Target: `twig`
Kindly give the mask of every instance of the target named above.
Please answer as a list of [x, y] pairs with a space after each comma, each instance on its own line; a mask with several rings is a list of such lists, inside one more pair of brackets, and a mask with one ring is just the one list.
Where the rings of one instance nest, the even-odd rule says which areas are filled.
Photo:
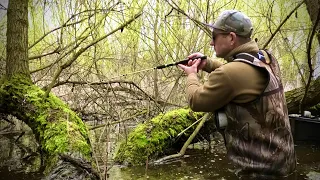
[[0, 2], [0, 9], [7, 10], [6, 6], [5, 8]]
[[141, 112], [137, 114], [136, 114], [133, 116], [120, 120], [109, 123], [109, 121], [107, 124], [103, 124], [99, 125], [89, 128], [89, 130], [94, 130], [99, 128], [108, 126], [116, 124], [123, 122], [124, 122], [140, 115], [147, 113], [147, 110]]
[[45, 93], [44, 97], [46, 98], [48, 97], [50, 92], [56, 81], [60, 75], [62, 71], [68, 67], [83, 53], [89, 48], [104, 39], [118, 31], [122, 29], [130, 24], [136, 19], [142, 15], [142, 12], [139, 13], [134, 16], [134, 17], [127, 21], [123, 24], [109, 33], [97, 39], [86, 46], [82, 48], [77, 52], [73, 55], [73, 57], [66, 62], [66, 63], [61, 66], [60, 67], [55, 74], [53, 79], [51, 83], [49, 84], [48, 88]]
[[274, 33], [272, 33], [272, 34], [265, 44], [264, 44], [262, 49], [265, 49], [269, 44], [278, 32], [280, 29], [291, 16], [304, 2], [305, 1], [301, 1], [288, 15], [280, 24], [277, 29], [276, 29]]
[[319, 7], [317, 18], [314, 24], [313, 28], [309, 37], [309, 43], [307, 45], [307, 54], [308, 58], [309, 76], [308, 81], [305, 87], [305, 92], [303, 97], [300, 103], [300, 113], [303, 114], [305, 103], [309, 89], [313, 75], [314, 69], [313, 71], [312, 64], [311, 51], [312, 47], [313, 37], [315, 36], [317, 27], [320, 20], [320, 9]]
[[303, 78], [303, 73], [300, 68], [299, 64], [292, 50], [289, 45], [288, 40], [286, 40], [282, 34], [283, 33], [280, 33], [282, 36], [284, 40], [288, 50], [290, 53], [293, 59], [295, 65], [296, 65], [298, 72], [301, 77], [301, 79], [303, 83], [304, 86], [306, 86], [306, 82], [304, 76]]
[[201, 118], [199, 119], [192, 124], [188, 127], [179, 133], [177, 136], [178, 137], [181, 135], [193, 126], [197, 123], [203, 119]]

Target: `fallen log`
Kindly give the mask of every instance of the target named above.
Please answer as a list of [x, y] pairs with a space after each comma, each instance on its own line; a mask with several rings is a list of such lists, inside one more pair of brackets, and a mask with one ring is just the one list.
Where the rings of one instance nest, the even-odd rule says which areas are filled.
[[[197, 125], [191, 126], [194, 122], [203, 117], [204, 113], [200, 112], [194, 112], [189, 109], [182, 108], [182, 109], [173, 110], [168, 112], [164, 114], [161, 114], [146, 122], [138, 125], [128, 136], [128, 138], [122, 141], [118, 147], [115, 154], [114, 159], [115, 162], [135, 165], [139, 164], [143, 164], [146, 162], [151, 162], [164, 155], [178, 152], [188, 138], [190, 134], [194, 131]], [[204, 126], [195, 138], [193, 142], [205, 139], [210, 139], [209, 135], [215, 130], [215, 125], [214, 127], [213, 121], [207, 121]], [[185, 132], [184, 130], [188, 128]]]
[[[290, 91], [285, 92], [285, 93], [287, 104], [289, 114], [299, 114], [299, 112], [300, 102], [302, 98], [305, 91], [305, 88], [303, 87], [299, 87], [301, 88], [297, 88]], [[306, 104], [305, 107], [310, 110], [310, 108], [316, 106], [320, 101], [320, 78], [319, 76], [316, 80], [311, 83], [306, 100]]]

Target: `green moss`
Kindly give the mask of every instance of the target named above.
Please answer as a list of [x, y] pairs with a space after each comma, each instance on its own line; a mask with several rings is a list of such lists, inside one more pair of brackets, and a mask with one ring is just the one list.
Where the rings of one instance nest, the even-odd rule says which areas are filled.
[[[156, 158], [164, 152], [173, 142], [175, 137], [186, 128], [195, 121], [203, 116], [203, 113], [195, 113], [188, 109], [179, 109], [168, 112], [165, 114], [161, 114], [150, 120], [142, 124], [140, 124], [128, 135], [128, 139], [121, 142], [116, 151], [115, 155], [114, 160], [118, 162], [126, 162], [130, 164], [143, 164], [147, 159], [151, 160]], [[193, 131], [195, 127], [191, 127], [186, 133], [186, 135]]]
[[5, 82], [1, 86], [1, 91], [3, 91], [3, 101], [10, 102], [7, 109], [15, 113], [18, 118], [26, 122], [30, 126], [41, 146], [43, 152], [45, 153], [47, 169], [48, 170], [55, 164], [58, 156], [60, 154], [71, 152], [77, 152], [79, 153], [90, 162], [91, 160], [91, 148], [88, 137], [88, 132], [85, 125], [75, 112], [74, 112], [62, 101], [54, 95], [50, 93], [49, 98], [44, 98], [45, 92], [27, 79], [23, 79], [23, 77], [16, 76]]

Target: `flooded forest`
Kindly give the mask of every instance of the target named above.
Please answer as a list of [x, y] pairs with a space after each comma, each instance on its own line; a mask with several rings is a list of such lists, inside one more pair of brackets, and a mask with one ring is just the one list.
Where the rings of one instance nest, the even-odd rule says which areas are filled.
[[[185, 0], [0, 0], [0, 180], [13, 179], [71, 179], [128, 180], [132, 179], [181, 180], [187, 179], [206, 180], [210, 179], [233, 180], [239, 179], [238, 173], [228, 158], [223, 133], [214, 120], [218, 115], [214, 113], [194, 112], [189, 107], [186, 92], [186, 74], [173, 63], [186, 59], [191, 53], [200, 52], [222, 63], [227, 63], [224, 59], [218, 58], [214, 49], [210, 44], [212, 40], [212, 29], [206, 24], [212, 24], [223, 10], [236, 9], [248, 15], [253, 25], [253, 33], [251, 37], [258, 45], [260, 49], [268, 49], [278, 59], [287, 104], [297, 160], [297, 167], [295, 173], [287, 177], [288, 180], [296, 179], [320, 180], [320, 174], [320, 17], [320, 0], [201, 0], [197, 1]], [[208, 73], [200, 71], [198, 75], [201, 82], [208, 80]]]

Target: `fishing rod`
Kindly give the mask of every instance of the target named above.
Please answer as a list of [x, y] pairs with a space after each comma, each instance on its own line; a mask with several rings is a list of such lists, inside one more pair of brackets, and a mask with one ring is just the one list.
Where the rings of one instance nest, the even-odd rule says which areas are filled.
[[186, 59], [176, 62], [168, 64], [165, 64], [150, 68], [141, 70], [139, 71], [137, 71], [130, 73], [125, 74], [115, 77], [109, 79], [113, 79], [126, 76], [134, 74], [141, 73], [147, 71], [158, 69], [161, 69], [180, 64], [187, 64], [189, 60], [199, 59], [200, 58], [202, 60], [207, 59], [207, 56], [203, 56], [199, 57], [195, 57]]

